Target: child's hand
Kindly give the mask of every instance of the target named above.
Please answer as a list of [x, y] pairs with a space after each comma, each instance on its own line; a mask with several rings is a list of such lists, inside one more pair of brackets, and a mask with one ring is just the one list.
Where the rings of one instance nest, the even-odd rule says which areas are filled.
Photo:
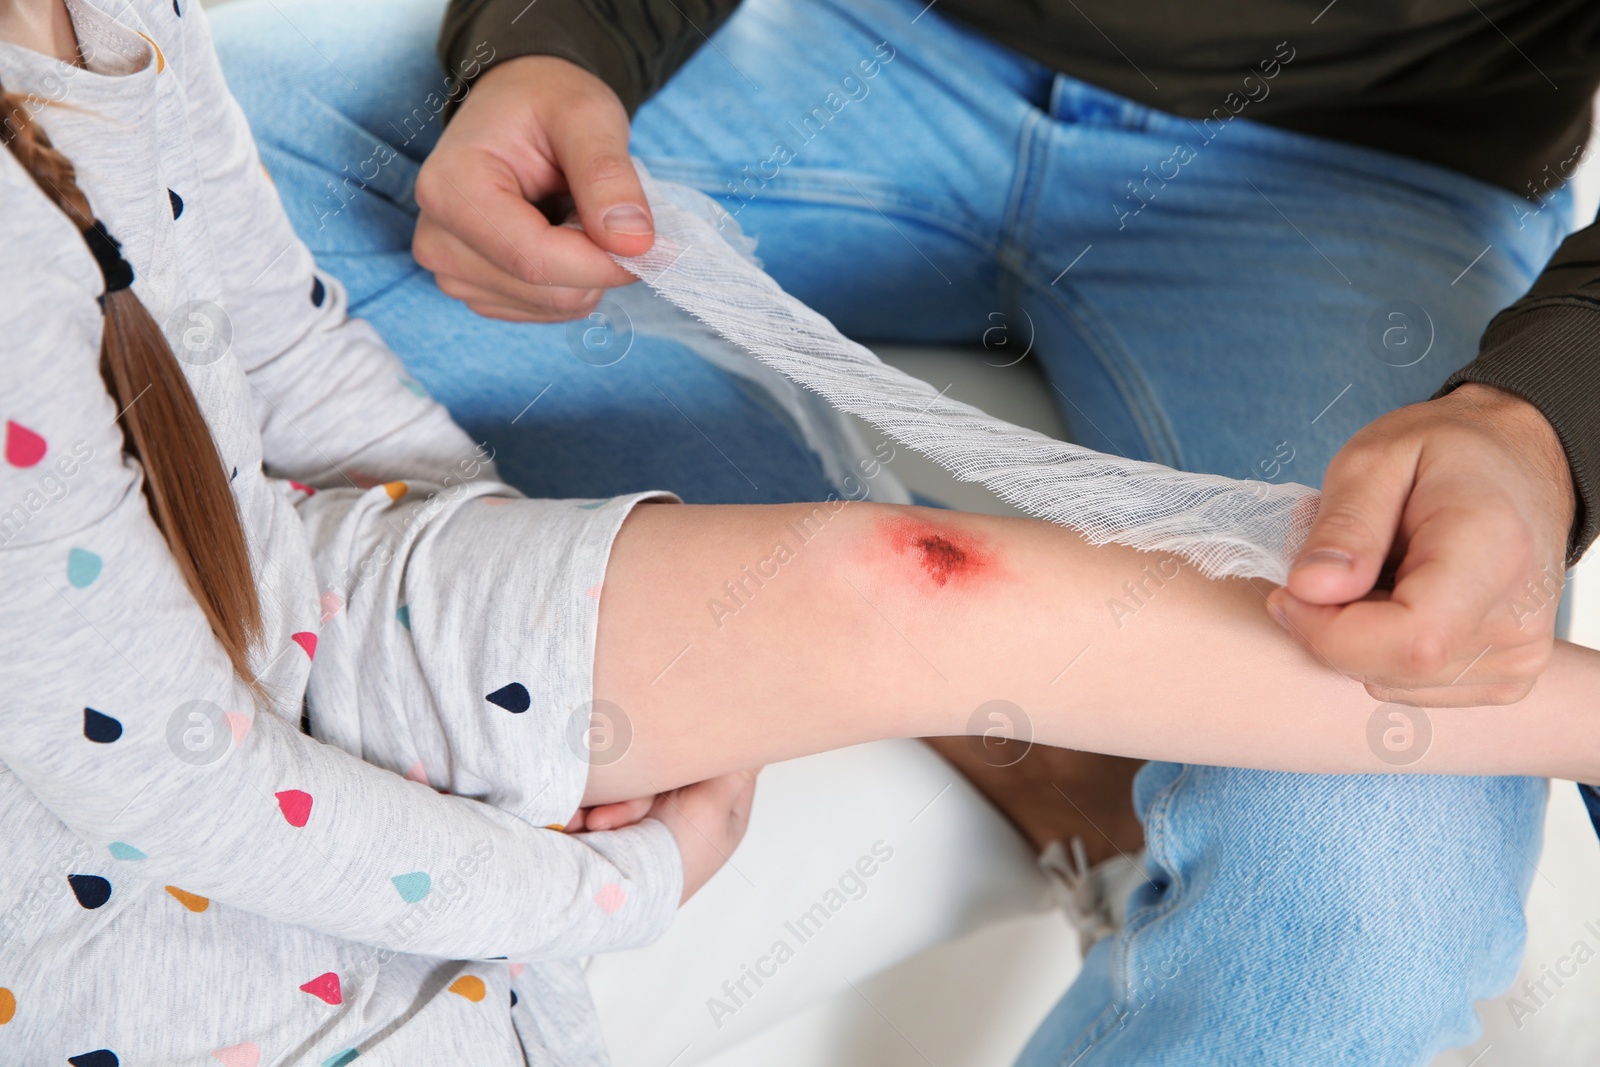
[[606, 831], [620, 829], [635, 824], [647, 817], [658, 798], [656, 794], [645, 797], [579, 809], [572, 819], [564, 827], [569, 834], [581, 831]]
[[705, 884], [730, 856], [746, 832], [759, 768], [724, 775], [662, 794], [656, 798], [649, 815], [665, 823], [674, 835], [681, 852], [684, 875], [682, 901], [686, 901]]

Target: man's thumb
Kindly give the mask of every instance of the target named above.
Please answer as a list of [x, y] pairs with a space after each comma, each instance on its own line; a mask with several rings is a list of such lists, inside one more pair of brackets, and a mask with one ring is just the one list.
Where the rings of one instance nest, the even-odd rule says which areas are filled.
[[1398, 477], [1367, 465], [1359, 472], [1337, 462], [1330, 467], [1324, 483], [1318, 515], [1291, 569], [1287, 590], [1302, 602], [1327, 605], [1348, 603], [1364, 596], [1373, 589], [1394, 541], [1410, 489], [1410, 477]]
[[554, 145], [579, 217], [589, 238], [606, 251], [623, 256], [639, 255], [648, 250], [654, 239], [653, 220], [628, 151], [628, 122], [619, 105], [615, 123], [569, 126], [566, 137]]

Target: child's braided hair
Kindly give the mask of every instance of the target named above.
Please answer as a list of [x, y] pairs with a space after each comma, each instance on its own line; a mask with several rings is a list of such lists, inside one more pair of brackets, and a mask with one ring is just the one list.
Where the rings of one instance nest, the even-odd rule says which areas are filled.
[[187, 584], [240, 678], [257, 688], [249, 663], [249, 649], [261, 639], [262, 621], [246, 541], [226, 471], [199, 406], [163, 333], [130, 287], [134, 272], [118, 252], [119, 245], [98, 221], [77, 181], [74, 166], [33, 119], [32, 109], [39, 101], [0, 88], [0, 140], [85, 239], [105, 274], [100, 372], [119, 409], [125, 452], [141, 463], [148, 504]]

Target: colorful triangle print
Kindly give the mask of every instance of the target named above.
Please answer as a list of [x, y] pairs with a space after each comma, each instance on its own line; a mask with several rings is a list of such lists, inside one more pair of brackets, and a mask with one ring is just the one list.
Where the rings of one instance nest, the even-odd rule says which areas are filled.
[[172, 886], [165, 886], [166, 891], [176, 899], [187, 909], [195, 913], [203, 913], [209, 908], [210, 900], [205, 897], [190, 893]]
[[242, 744], [245, 738], [253, 727], [253, 720], [250, 716], [237, 712], [224, 712], [224, 718], [235, 744]]
[[286, 821], [293, 827], [302, 828], [307, 825], [313, 804], [313, 799], [310, 794], [295, 788], [274, 793], [281, 811]]
[[259, 1047], [253, 1042], [246, 1042], [214, 1050], [210, 1055], [226, 1067], [258, 1067], [261, 1056]]
[[319, 599], [320, 621], [324, 623], [338, 615], [343, 606], [343, 600], [337, 592], [328, 591], [321, 594]]
[[103, 566], [103, 559], [97, 554], [84, 548], [74, 547], [68, 552], [67, 573], [67, 581], [75, 588], [83, 589], [90, 585], [100, 576]]
[[391, 880], [402, 899], [409, 903], [416, 903], [427, 897], [431, 890], [431, 878], [426, 872], [418, 871], [394, 876]]
[[486, 700], [514, 714], [520, 714], [527, 711], [531, 704], [531, 698], [527, 688], [520, 683], [513, 682], [486, 695]]
[[107, 879], [94, 875], [73, 874], [68, 876], [69, 886], [82, 907], [87, 910], [95, 910], [107, 903], [112, 895], [112, 885]]
[[334, 972], [327, 972], [299, 986], [301, 990], [331, 1005], [338, 1005], [342, 1003], [342, 993], [339, 976]]
[[597, 905], [608, 914], [613, 914], [622, 908], [626, 901], [626, 892], [623, 887], [615, 883], [606, 883], [596, 894], [594, 898]]
[[115, 1053], [108, 1049], [101, 1049], [73, 1056], [69, 1056], [66, 1061], [73, 1067], [120, 1067], [120, 1059]]
[[4, 454], [7, 462], [13, 466], [23, 468], [34, 466], [43, 458], [47, 450], [47, 443], [43, 437], [19, 423], [7, 421], [6, 428]]
[[113, 717], [89, 707], [84, 707], [83, 734], [86, 739], [99, 744], [110, 744], [122, 737], [123, 727], [120, 721]]
[[458, 978], [448, 987], [448, 991], [461, 996], [472, 1002], [482, 1002], [487, 992], [485, 984], [481, 978], [475, 975], [467, 974]]

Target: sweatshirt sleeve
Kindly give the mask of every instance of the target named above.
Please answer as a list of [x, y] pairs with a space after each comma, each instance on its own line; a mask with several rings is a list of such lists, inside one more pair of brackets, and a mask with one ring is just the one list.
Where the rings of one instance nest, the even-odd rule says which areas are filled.
[[452, 0], [446, 11], [439, 43], [439, 55], [446, 70], [467, 82], [493, 63], [524, 55], [547, 55], [563, 58], [596, 75], [617, 93], [630, 114], [663, 85], [734, 11], [739, 0], [544, 0], [534, 5], [521, 0]]
[[[245, 116], [226, 86], [203, 11], [196, 6], [182, 21], [181, 70], [189, 125], [205, 148], [194, 158], [206, 196], [200, 205], [211, 240], [209, 251], [222, 287], [217, 300], [228, 349], [246, 371], [261, 437], [261, 457], [268, 474], [317, 487], [366, 487], [403, 478], [439, 481], [458, 474], [465, 462], [482, 456], [441, 405], [431, 399], [367, 322], [350, 316], [343, 286], [318, 269], [308, 248], [295, 232], [260, 158]], [[471, 463], [480, 478], [493, 478], [493, 464]]]
[[1478, 357], [1449, 377], [1437, 395], [1442, 395], [1469, 381], [1498, 387], [1526, 399], [1541, 411], [1554, 428], [1566, 452], [1574, 484], [1576, 508], [1568, 546], [1567, 565], [1574, 565], [1600, 533], [1600, 226], [1600, 221], [1572, 235], [1560, 246], [1528, 293], [1494, 318], [1481, 339]]
[[[101, 273], [80, 237], [9, 155], [0, 151], [0, 292], [27, 297], [0, 301], [0, 341], [6, 373], [0, 380], [0, 629], [9, 643], [0, 665], [0, 758], [53, 816], [127, 870], [109, 889], [116, 905], [141, 885], [168, 885], [263, 916], [382, 948], [452, 958], [563, 959], [645, 943], [666, 928], [681, 893], [681, 864], [670, 830], [655, 820], [611, 833], [567, 835], [473, 798], [442, 794], [300, 732], [300, 690], [272, 691], [261, 704], [233, 673], [149, 512], [139, 465], [124, 455], [117, 408], [99, 373]], [[465, 441], [440, 408], [395, 378], [399, 365], [365, 328], [302, 292], [303, 314], [269, 300], [259, 309], [241, 287], [228, 304], [259, 408], [263, 382], [273, 391], [263, 410], [267, 460], [291, 471], [336, 478], [357, 462], [375, 472], [444, 470]], [[311, 288], [309, 262], [259, 175], [243, 206], [259, 211], [225, 251], [267, 281], [282, 259], [304, 263], [282, 286]], [[222, 93], [189, 114], [197, 137], [236, 167], [254, 161], [254, 152], [204, 109], [234, 107]], [[307, 361], [330, 360], [324, 381], [344, 379], [360, 400], [394, 405], [366, 420], [321, 404]], [[184, 366], [198, 393], [246, 385], [238, 373], [218, 377], [225, 360], [201, 371]], [[228, 204], [232, 193], [209, 185], [194, 210]], [[295, 522], [288, 505], [257, 511], [263, 523]], [[267, 597], [299, 580], [272, 573]], [[301, 652], [287, 641], [268, 656]], [[293, 243], [259, 249], [280, 236]]]
[[[450, 957], [566, 958], [645, 942], [663, 930], [676, 906], [682, 876], [672, 835], [657, 821], [613, 833], [570, 835], [538, 827], [482, 802], [439, 793], [303, 735], [286, 717], [299, 703], [257, 713], [185, 585], [143, 498], [139, 466], [123, 456], [115, 406], [99, 376], [98, 270], [65, 220], [40, 198], [18, 207], [15, 181], [4, 187], [7, 223], [0, 240], [0, 291], [30, 293], [30, 300], [0, 302], [0, 331], [8, 370], [0, 395], [5, 431], [0, 500], [15, 503], [0, 513], [0, 629], [9, 643], [0, 663], [0, 757], [50, 812], [90, 843], [126, 863], [129, 879], [169, 885], [269, 917], [394, 950]], [[196, 758], [192, 731], [218, 734], [220, 757]], [[428, 897], [448, 877], [454, 892], [445, 908]]]

